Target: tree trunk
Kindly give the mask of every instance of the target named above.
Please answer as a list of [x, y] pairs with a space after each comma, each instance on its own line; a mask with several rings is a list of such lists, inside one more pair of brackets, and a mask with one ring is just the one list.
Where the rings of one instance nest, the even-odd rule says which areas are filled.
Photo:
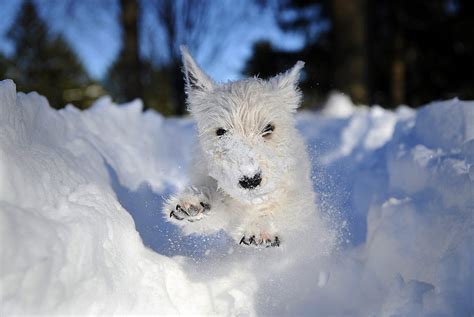
[[367, 8], [367, 0], [333, 0], [331, 3], [331, 11], [333, 27], [334, 45], [334, 82], [335, 88], [349, 95], [357, 103], [367, 104], [368, 100], [368, 60], [366, 14]]
[[139, 9], [138, 0], [120, 0], [121, 12], [121, 17], [123, 46], [121, 52], [121, 59], [123, 63], [123, 81], [121, 79], [123, 92], [127, 100], [130, 100], [143, 97], [143, 89], [141, 79], [141, 66], [139, 52], [139, 40], [138, 29]]
[[391, 66], [390, 81], [390, 86], [391, 104], [394, 108], [401, 104], [405, 103], [405, 70], [406, 68], [404, 56], [404, 47], [403, 34], [401, 28], [400, 14], [400, 10], [396, 5], [396, 3], [393, 3], [392, 11], [395, 15], [394, 20], [394, 30], [393, 53]]

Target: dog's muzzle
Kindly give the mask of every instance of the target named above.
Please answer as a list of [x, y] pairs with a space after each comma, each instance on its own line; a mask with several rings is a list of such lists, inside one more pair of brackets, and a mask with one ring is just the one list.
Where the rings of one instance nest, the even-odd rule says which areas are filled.
[[239, 180], [239, 184], [242, 188], [247, 189], [253, 189], [260, 185], [260, 184], [262, 180], [261, 174], [260, 172], [251, 177], [244, 176]]

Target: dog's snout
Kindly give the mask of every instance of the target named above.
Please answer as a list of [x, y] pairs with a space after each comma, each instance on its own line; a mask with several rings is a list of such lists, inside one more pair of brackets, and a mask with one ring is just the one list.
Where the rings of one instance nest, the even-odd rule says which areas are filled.
[[252, 177], [248, 177], [246, 176], [242, 177], [239, 181], [240, 186], [246, 189], [253, 189], [258, 186], [259, 186], [262, 180], [261, 175], [261, 173], [257, 173]]

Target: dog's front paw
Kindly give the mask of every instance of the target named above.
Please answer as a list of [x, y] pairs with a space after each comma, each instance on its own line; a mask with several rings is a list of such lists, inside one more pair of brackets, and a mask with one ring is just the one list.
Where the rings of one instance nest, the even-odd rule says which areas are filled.
[[174, 209], [170, 210], [169, 216], [177, 220], [186, 220], [190, 222], [201, 220], [206, 213], [210, 210], [210, 204], [203, 202], [199, 202], [199, 204], [194, 204], [184, 201], [180, 201], [182, 202], [177, 203]]
[[244, 235], [241, 239], [239, 243], [245, 245], [249, 246], [262, 247], [279, 247], [281, 242], [280, 238], [276, 235], [271, 235], [267, 233], [261, 233], [257, 235], [253, 234]]
[[194, 222], [202, 219], [211, 209], [208, 197], [200, 191], [191, 187], [190, 189], [183, 193], [178, 197], [173, 197], [168, 200], [166, 204], [164, 209], [166, 213], [171, 219], [181, 221], [186, 220], [190, 222]]
[[200, 220], [211, 211], [211, 205], [209, 201], [209, 196], [205, 194], [205, 190], [192, 187], [190, 187], [179, 195], [170, 197], [165, 203], [163, 211], [171, 220], [178, 221], [194, 222]]

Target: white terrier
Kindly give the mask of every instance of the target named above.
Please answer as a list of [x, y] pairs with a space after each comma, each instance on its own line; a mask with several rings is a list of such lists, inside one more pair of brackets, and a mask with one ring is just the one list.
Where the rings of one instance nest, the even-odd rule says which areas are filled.
[[302, 95], [297, 86], [298, 76], [305, 63], [300, 61], [290, 70], [268, 80], [252, 78], [218, 85], [200, 69], [184, 46], [182, 49], [188, 108], [196, 121], [199, 134], [199, 142], [191, 169], [191, 186], [178, 195], [167, 200], [164, 209], [167, 219], [181, 226], [185, 234], [197, 233], [208, 234], [223, 230], [240, 244], [266, 247], [279, 245], [290, 239], [291, 233], [301, 233], [302, 228], [309, 225], [316, 217], [315, 196], [312, 188], [310, 163], [303, 141], [295, 127], [294, 113], [300, 104]]

